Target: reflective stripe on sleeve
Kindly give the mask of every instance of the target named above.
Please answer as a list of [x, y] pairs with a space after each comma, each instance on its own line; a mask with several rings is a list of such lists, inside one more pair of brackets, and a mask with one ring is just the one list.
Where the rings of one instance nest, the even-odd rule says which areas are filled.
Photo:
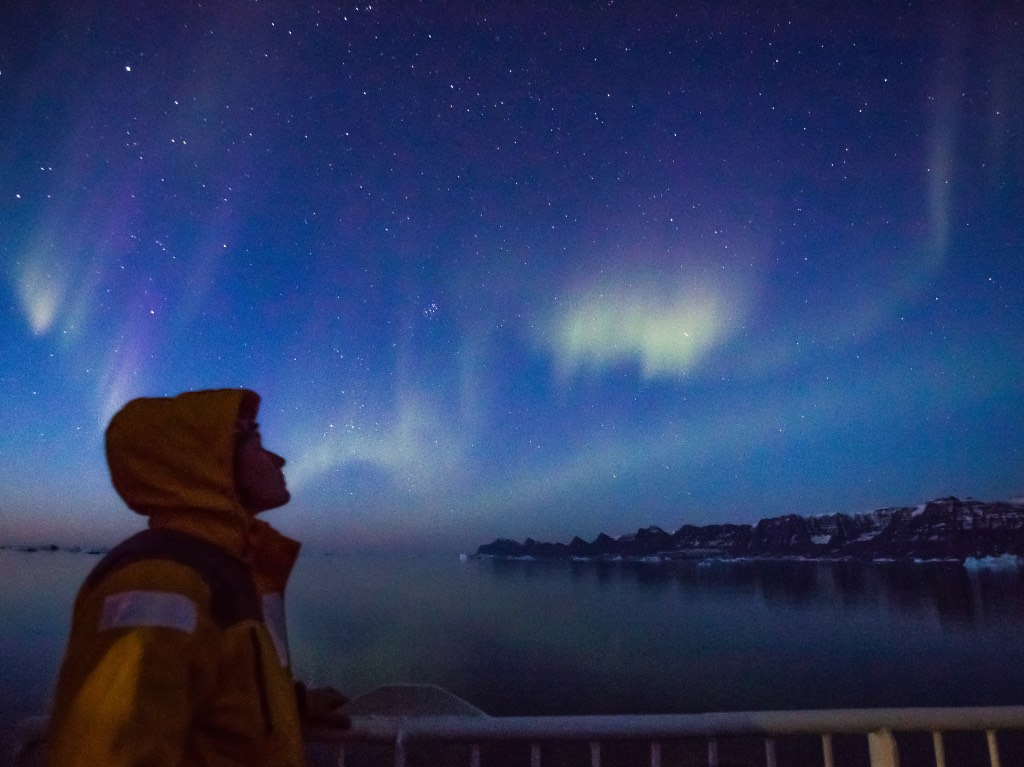
[[289, 657], [283, 596], [278, 593], [263, 594], [262, 602], [264, 622], [271, 637], [281, 666], [286, 668], [289, 664]]
[[161, 627], [175, 629], [191, 634], [196, 630], [198, 609], [196, 603], [186, 596], [178, 593], [151, 591], [128, 591], [108, 596], [104, 602], [98, 626], [99, 632], [119, 628], [146, 627]]

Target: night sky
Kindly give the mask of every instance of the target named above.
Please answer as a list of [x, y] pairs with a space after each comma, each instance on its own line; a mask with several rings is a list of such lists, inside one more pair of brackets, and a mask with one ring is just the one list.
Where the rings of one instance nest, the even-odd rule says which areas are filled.
[[1018, 3], [665, 2], [427, 3], [223, 0], [166, 2], [5, 0], [0, 13], [0, 542], [105, 543], [141, 526], [110, 488], [101, 444], [106, 422], [128, 398], [243, 385], [262, 393], [264, 443], [286, 456], [293, 502], [266, 520], [320, 549], [436, 547], [465, 551], [499, 536], [556, 540], [629, 532], [641, 526], [748, 522], [783, 513], [856, 513], [948, 495], [996, 500], [1024, 494], [1024, 14]]

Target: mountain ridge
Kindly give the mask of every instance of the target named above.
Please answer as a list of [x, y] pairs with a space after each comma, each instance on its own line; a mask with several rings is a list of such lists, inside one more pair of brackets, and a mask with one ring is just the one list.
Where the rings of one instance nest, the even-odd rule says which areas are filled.
[[670, 534], [655, 524], [616, 538], [602, 532], [590, 543], [576, 535], [568, 544], [501, 538], [479, 547], [474, 557], [550, 559], [642, 559], [791, 558], [870, 561], [964, 560], [1006, 556], [1024, 557], [1024, 497], [992, 502], [949, 496], [914, 506], [884, 508], [853, 515], [839, 513], [811, 516], [792, 514], [762, 519], [755, 524], [683, 525]]

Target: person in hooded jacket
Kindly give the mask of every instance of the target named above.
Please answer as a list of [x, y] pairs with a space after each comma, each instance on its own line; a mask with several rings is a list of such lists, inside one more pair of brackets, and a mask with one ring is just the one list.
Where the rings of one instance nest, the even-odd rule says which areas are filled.
[[132, 400], [113, 417], [106, 432], [106, 454], [114, 487], [131, 510], [148, 517], [148, 528], [111, 549], [87, 577], [76, 598], [69, 641], [60, 672], [49, 726], [47, 760], [51, 767], [121, 766], [296, 767], [305, 764], [300, 723], [305, 720], [346, 726], [345, 716], [336, 710], [346, 699], [330, 687], [311, 691], [293, 681], [285, 629], [283, 591], [301, 545], [254, 516], [290, 500], [283, 473], [284, 459], [263, 448], [256, 419], [260, 396], [246, 389], [222, 389]]

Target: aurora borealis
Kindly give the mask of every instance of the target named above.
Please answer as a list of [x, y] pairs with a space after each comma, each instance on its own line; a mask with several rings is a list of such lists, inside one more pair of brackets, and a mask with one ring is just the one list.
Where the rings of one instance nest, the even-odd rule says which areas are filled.
[[0, 328], [0, 542], [106, 542], [141, 524], [117, 499], [106, 476], [101, 435], [109, 416], [130, 397], [242, 385], [262, 393], [265, 444], [286, 456], [293, 504], [267, 517], [282, 530], [327, 548], [471, 547], [497, 536], [567, 539], [625, 532], [650, 524], [749, 522], [774, 514], [852, 513], [952, 494], [994, 500], [1024, 494], [1024, 16], [1013, 4], [909, 3], [856, 6], [782, 2], [494, 3], [185, 2], [165, 4], [15, 0], [0, 9]]

